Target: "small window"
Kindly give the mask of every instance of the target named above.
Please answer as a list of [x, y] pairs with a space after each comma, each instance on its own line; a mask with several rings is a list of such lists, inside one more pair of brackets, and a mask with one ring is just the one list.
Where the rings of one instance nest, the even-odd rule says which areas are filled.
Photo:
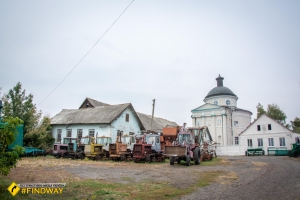
[[248, 147], [252, 147], [252, 139], [248, 139]]
[[235, 145], [239, 145], [239, 137], [235, 137]]
[[128, 122], [129, 122], [129, 114], [126, 114], [126, 118], [125, 121]]
[[82, 137], [82, 133], [83, 133], [82, 129], [77, 129], [77, 138], [81, 139]]
[[60, 146], [60, 150], [68, 150], [68, 146]]
[[57, 129], [57, 142], [61, 142], [61, 136], [62, 130], [61, 129]]
[[263, 145], [263, 139], [262, 138], [258, 138], [258, 147], [262, 147]]
[[218, 101], [216, 99], [215, 101], [214, 99], [213, 104], [218, 105]]
[[273, 138], [268, 138], [269, 146], [274, 146], [274, 142]]
[[279, 138], [280, 146], [285, 146], [285, 138]]
[[67, 137], [72, 137], [72, 129], [67, 129]]
[[89, 131], [89, 135], [90, 137], [94, 137], [94, 134], [95, 130], [94, 129], [90, 129]]
[[238, 126], [238, 121], [234, 121], [234, 126]]
[[221, 120], [219, 118], [217, 121], [217, 126], [221, 126]]
[[257, 131], [261, 131], [261, 129], [260, 125], [257, 125]]
[[231, 103], [230, 100], [226, 100], [226, 104], [228, 107]]
[[271, 128], [271, 124], [268, 124], [268, 130], [273, 130]]

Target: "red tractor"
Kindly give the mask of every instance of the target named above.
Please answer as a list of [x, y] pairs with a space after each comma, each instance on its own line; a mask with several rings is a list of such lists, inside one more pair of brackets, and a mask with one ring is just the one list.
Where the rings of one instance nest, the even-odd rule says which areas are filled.
[[139, 136], [136, 137], [136, 144], [134, 144], [132, 153], [134, 162], [148, 162], [146, 163], [155, 162], [163, 162], [164, 160], [163, 151], [162, 153], [161, 146], [160, 135], [156, 134], [148, 134], [150, 133]]
[[186, 129], [185, 126], [187, 124], [183, 124], [185, 125], [183, 126], [178, 134], [177, 139], [173, 142], [172, 146], [165, 146], [164, 155], [169, 157], [170, 159], [170, 165], [174, 165], [174, 164], [176, 160], [177, 160], [178, 165], [183, 159], [188, 167], [190, 165], [191, 161], [194, 161], [195, 165], [199, 165], [201, 156], [199, 144], [195, 142], [195, 137], [194, 133]]

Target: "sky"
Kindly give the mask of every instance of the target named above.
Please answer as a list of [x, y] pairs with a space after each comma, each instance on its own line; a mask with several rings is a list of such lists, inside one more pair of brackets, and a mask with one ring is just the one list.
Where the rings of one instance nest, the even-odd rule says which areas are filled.
[[[78, 109], [86, 97], [110, 104], [131, 103], [136, 111], [151, 115], [152, 111], [152, 100], [156, 99], [154, 115], [175, 122], [181, 126], [184, 122], [192, 127], [191, 110], [204, 104], [203, 100], [210, 90], [217, 86], [216, 78], [220, 74], [224, 79], [224, 85], [233, 91], [238, 97], [237, 107], [253, 112], [252, 119], [256, 118], [256, 107], [259, 102], [267, 109], [267, 105], [275, 103], [286, 113], [288, 122], [300, 116], [300, 1], [295, 0], [281, 1], [275, 0], [215, 1], [135, 0], [87, 1], [65, 0], [41, 1], [1, 0], [0, 5], [0, 78], [1, 96], [20, 82], [28, 95], [33, 94], [37, 109], [52, 117], [64, 109]], [[127, 6], [129, 8], [121, 15]]]

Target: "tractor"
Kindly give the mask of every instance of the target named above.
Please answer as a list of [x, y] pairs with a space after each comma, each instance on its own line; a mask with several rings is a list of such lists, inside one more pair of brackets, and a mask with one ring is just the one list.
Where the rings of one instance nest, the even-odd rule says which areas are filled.
[[184, 126], [186, 126], [185, 122], [179, 133], [178, 134], [176, 141], [173, 141], [172, 146], [165, 146], [164, 155], [169, 157], [170, 159], [170, 165], [174, 165], [176, 159], [178, 164], [183, 160], [185, 160], [186, 166], [190, 166], [191, 161], [194, 161], [195, 165], [199, 165], [200, 163], [200, 159], [201, 155], [200, 148], [198, 143], [195, 143], [195, 135]]
[[160, 135], [156, 134], [143, 134], [145, 135], [137, 136], [136, 139], [137, 143], [135, 144], [134, 145], [132, 153], [134, 162], [148, 162], [146, 163], [155, 162], [163, 162], [164, 160], [163, 152], [162, 152], [161, 148]]
[[103, 148], [103, 150], [108, 152], [109, 150], [109, 144], [113, 143], [112, 142], [112, 141], [111, 137], [102, 136], [100, 137], [96, 137], [96, 143], [98, 144], [102, 144]]
[[74, 139], [76, 140], [71, 140], [68, 144], [68, 151], [63, 153], [62, 157], [65, 158], [78, 159], [82, 159], [80, 160], [84, 159], [85, 156], [84, 149], [85, 146], [81, 144], [76, 144], [78, 143], [78, 139]]
[[52, 155], [56, 158], [58, 158], [62, 157], [63, 154], [68, 151], [68, 145], [66, 144], [54, 144], [53, 151]]
[[84, 151], [85, 157], [88, 157], [89, 159], [96, 160], [106, 160], [108, 157], [108, 152], [103, 149], [103, 146], [104, 145], [95, 143], [95, 139], [92, 137], [86, 136], [88, 137], [82, 137], [81, 140], [81, 144], [84, 144]]
[[300, 137], [296, 137], [295, 140], [296, 141], [293, 145], [292, 143], [292, 148], [289, 152], [289, 157], [299, 157], [300, 155]]
[[117, 139], [116, 143], [110, 144], [109, 145], [109, 159], [116, 161], [116, 160], [127, 161], [132, 161], [132, 157], [131, 150], [127, 149], [127, 145], [126, 143], [122, 143], [121, 138], [122, 140], [122, 134], [123, 132], [118, 130], [117, 135]]
[[52, 155], [57, 158], [59, 158], [63, 157], [63, 154], [67, 152], [68, 152], [68, 144], [71, 143], [76, 142], [76, 138], [72, 138], [66, 137], [67, 138], [63, 138], [63, 144], [54, 144], [53, 149]]

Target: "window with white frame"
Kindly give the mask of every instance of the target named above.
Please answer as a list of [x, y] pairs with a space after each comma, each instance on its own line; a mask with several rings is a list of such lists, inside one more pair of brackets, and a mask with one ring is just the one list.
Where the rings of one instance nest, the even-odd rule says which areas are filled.
[[273, 138], [268, 138], [269, 146], [274, 146], [274, 142]]
[[271, 128], [271, 124], [268, 124], [268, 130], [273, 130]]
[[61, 142], [61, 139], [62, 129], [57, 129], [57, 142]]
[[77, 138], [80, 138], [78, 139], [82, 138], [83, 130], [81, 129], [77, 129]]
[[252, 147], [252, 139], [251, 139], [246, 140], [248, 141], [248, 147]]
[[95, 130], [93, 129], [89, 129], [89, 135], [90, 137], [94, 137], [95, 133]]
[[262, 138], [258, 138], [258, 147], [262, 147], [263, 145], [263, 139]]
[[199, 121], [197, 121], [197, 126], [200, 127], [201, 126], [201, 122]]
[[257, 125], [257, 131], [261, 131], [261, 129], [260, 125]]
[[214, 100], [213, 103], [214, 105], [218, 105], [218, 101], [216, 100]]
[[217, 126], [221, 126], [222, 122], [221, 119], [218, 119], [217, 122]]
[[279, 138], [280, 146], [285, 146], [285, 138]]
[[72, 137], [72, 129], [67, 129], [67, 137]]
[[238, 126], [238, 121], [234, 121], [234, 126]]
[[235, 137], [235, 145], [239, 145], [239, 137]]
[[226, 100], [226, 105], [229, 106], [230, 106], [231, 103], [230, 100]]

